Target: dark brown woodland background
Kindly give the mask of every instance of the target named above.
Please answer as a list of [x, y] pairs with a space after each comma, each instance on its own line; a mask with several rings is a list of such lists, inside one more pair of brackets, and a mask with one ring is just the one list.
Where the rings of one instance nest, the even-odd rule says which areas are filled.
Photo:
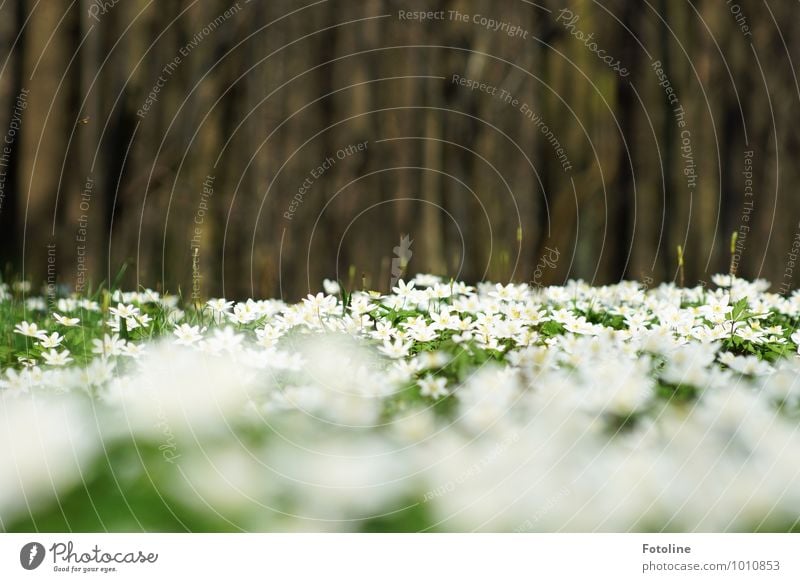
[[[557, 284], [571, 277], [603, 284], [625, 278], [657, 282], [676, 278], [676, 246], [686, 247], [686, 279], [693, 283], [730, 268], [730, 233], [741, 230], [739, 274], [796, 287], [798, 278], [787, 268], [800, 217], [799, 117], [800, 5], [793, 1], [580, 0], [324, 1], [134, 1], [0, 0], [0, 136], [7, 135], [18, 94], [27, 89], [27, 105], [12, 146], [0, 212], [0, 255], [5, 271], [41, 282], [47, 275], [48, 244], [54, 244], [59, 284], [75, 283], [81, 214], [86, 214], [86, 267], [94, 284], [114, 277], [127, 262], [123, 284], [187, 292], [193, 287], [192, 238], [198, 226], [197, 270], [204, 295], [298, 297], [331, 276], [354, 286], [387, 289], [401, 235], [413, 239], [408, 270], [475, 280], [530, 281], [546, 248], [559, 250], [557, 264], [539, 270], [537, 282]], [[564, 149], [572, 168], [566, 172], [540, 128], [502, 99], [452, 84], [454, 74], [504, 89], [539, 115]], [[680, 129], [651, 64], [660, 60], [685, 112], [698, 179], [693, 191], [687, 187]], [[580, 17], [575, 25], [630, 71], [628, 78], [616, 74], [556, 19], [564, 7]], [[295, 194], [313, 169], [345, 146], [366, 141], [368, 147], [337, 162], [311, 185], [290, 221], [285, 215]], [[398, 10], [460, 10], [470, 21], [401, 21]], [[528, 38], [513, 37], [471, 21], [475, 14], [522, 27]], [[753, 197], [745, 197], [745, 151], [752, 151]], [[137, 115], [162, 74], [166, 80], [146, 115]], [[206, 214], [199, 213], [206, 176], [214, 176]], [[88, 211], [81, 210], [81, 194], [89, 177], [94, 182]], [[178, 55], [182, 61], [167, 75], [163, 69]]]

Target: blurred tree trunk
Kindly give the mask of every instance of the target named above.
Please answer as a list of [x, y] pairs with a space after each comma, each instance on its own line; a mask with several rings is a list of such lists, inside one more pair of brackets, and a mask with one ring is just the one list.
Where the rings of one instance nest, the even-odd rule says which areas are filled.
[[17, 98], [23, 88], [22, 65], [26, 31], [22, 26], [24, 19], [24, 6], [22, 0], [7, 1], [0, 8], [0, 57], [2, 61], [0, 72], [0, 127], [3, 133], [3, 140], [0, 144], [4, 154], [0, 166], [2, 177], [0, 196], [0, 245], [4, 264], [0, 265], [0, 272], [5, 275], [7, 267], [14, 265], [19, 266], [19, 256], [21, 245], [19, 181], [20, 154], [19, 139], [10, 144], [5, 144], [5, 133], [9, 127]]
[[29, 92], [20, 136], [18, 196], [19, 204], [17, 215], [23, 229], [23, 264], [25, 275], [42, 275], [47, 272], [48, 245], [56, 245], [55, 256], [60, 268], [65, 269], [59, 258], [65, 250], [57, 245], [58, 239], [56, 229], [63, 217], [57, 213], [56, 200], [61, 191], [61, 167], [69, 167], [70, 157], [66, 147], [78, 117], [74, 109], [78, 68], [73, 60], [79, 39], [74, 26], [77, 9], [64, 11], [60, 4], [40, 3], [32, 5], [25, 5], [27, 23], [24, 47], [21, 54], [24, 86]]

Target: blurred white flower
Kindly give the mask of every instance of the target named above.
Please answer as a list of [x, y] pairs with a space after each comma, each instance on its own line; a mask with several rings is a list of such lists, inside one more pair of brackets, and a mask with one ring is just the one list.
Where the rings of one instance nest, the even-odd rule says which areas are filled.
[[737, 356], [729, 352], [720, 353], [719, 361], [731, 369], [743, 375], [758, 376], [762, 376], [772, 372], [772, 367], [766, 362], [760, 360], [754, 356]]
[[63, 366], [72, 361], [69, 350], [65, 349], [60, 352], [54, 349], [50, 349], [49, 351], [42, 353], [42, 357], [45, 361], [46, 364], [53, 366]]
[[5, 376], [0, 378], [0, 388], [14, 395], [17, 395], [21, 393], [28, 392], [32, 384], [31, 373], [29, 369], [23, 369], [22, 371], [18, 371], [12, 368], [5, 370]]
[[212, 352], [223, 352], [233, 353], [240, 345], [244, 341], [244, 336], [235, 332], [232, 327], [224, 327], [226, 328], [213, 330], [213, 334], [208, 340], [208, 345]]
[[61, 344], [65, 338], [56, 332], [49, 335], [48, 336], [45, 332], [40, 335], [39, 345], [44, 348], [55, 348], [61, 345]]
[[145, 353], [146, 347], [142, 344], [131, 342], [127, 342], [122, 348], [121, 355], [137, 360]]
[[27, 517], [34, 512], [51, 505], [61, 492], [81, 482], [82, 472], [89, 469], [88, 462], [98, 449], [99, 437], [92, 431], [95, 421], [85, 414], [80, 405], [74, 398], [53, 400], [28, 396], [12, 399], [0, 399], [0, 442], [4, 443], [0, 450], [0, 515], [6, 525], [19, 517]]
[[220, 313], [226, 313], [233, 307], [234, 303], [231, 301], [227, 301], [222, 298], [208, 300], [206, 304], [212, 311]]
[[173, 333], [177, 339], [175, 340], [175, 344], [189, 346], [201, 340], [206, 328], [200, 329], [198, 325], [192, 326], [188, 324], [181, 324], [174, 329]]
[[323, 289], [326, 294], [333, 295], [337, 295], [341, 293], [341, 290], [338, 282], [328, 279], [323, 279]]
[[118, 356], [122, 354], [122, 350], [126, 343], [126, 341], [119, 338], [117, 334], [110, 335], [108, 334], [104, 334], [103, 339], [92, 339], [93, 347], [91, 352], [105, 357]]
[[448, 395], [447, 384], [447, 379], [442, 377], [434, 377], [430, 375], [427, 375], [417, 381], [420, 387], [420, 395], [438, 399]]
[[80, 324], [80, 318], [72, 318], [67, 316], [63, 316], [57, 313], [53, 313], [54, 319], [60, 324], [66, 327], [74, 327]]
[[408, 341], [404, 341], [398, 338], [392, 342], [385, 340], [379, 349], [382, 353], [391, 358], [396, 359], [402, 358], [408, 356], [411, 347], [413, 342]]

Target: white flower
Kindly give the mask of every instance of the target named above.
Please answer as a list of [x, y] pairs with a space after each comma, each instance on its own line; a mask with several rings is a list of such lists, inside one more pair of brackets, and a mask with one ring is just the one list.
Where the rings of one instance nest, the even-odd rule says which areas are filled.
[[434, 299], [442, 299], [450, 297], [452, 294], [452, 290], [450, 285], [443, 284], [439, 283], [435, 283], [430, 290], [430, 297]]
[[125, 319], [139, 315], [140, 311], [139, 309], [133, 305], [125, 305], [119, 302], [116, 308], [113, 307], [109, 308], [109, 312], [116, 317], [123, 319]]
[[418, 364], [416, 369], [422, 370], [442, 368], [444, 366], [450, 361], [450, 357], [446, 353], [439, 351], [427, 351], [418, 353], [414, 359]]
[[162, 302], [162, 298], [161, 298], [159, 293], [153, 290], [148, 288], [139, 294], [139, 299], [140, 303], [158, 303]]
[[371, 331], [371, 336], [376, 339], [383, 341], [388, 341], [392, 339], [395, 331], [390, 322], [382, 321], [378, 321], [376, 324], [376, 329], [373, 331]]
[[735, 328], [735, 335], [754, 344], [764, 343], [765, 339], [765, 333], [754, 329], [745, 325], [740, 325]]
[[427, 342], [435, 340], [438, 336], [436, 331], [433, 327], [429, 327], [422, 327], [414, 328], [409, 330], [409, 336], [414, 340], [420, 342]]
[[300, 354], [277, 350], [268, 350], [266, 353], [266, 361], [269, 367], [276, 369], [280, 369], [297, 371], [301, 370], [305, 362]]
[[244, 336], [235, 332], [231, 327], [226, 327], [223, 329], [216, 329], [213, 331], [213, 335], [208, 341], [209, 348], [214, 352], [233, 352], [237, 349], [244, 339]]
[[121, 355], [129, 357], [133, 359], [137, 360], [144, 354], [146, 349], [143, 344], [138, 344], [133, 342], [129, 342], [124, 345], [122, 349]]
[[31, 377], [28, 369], [22, 370], [21, 372], [9, 367], [5, 373], [5, 378], [0, 377], [0, 388], [16, 395], [20, 393], [28, 392], [31, 385]]
[[725, 352], [719, 356], [720, 361], [731, 369], [743, 375], [754, 376], [762, 376], [772, 373], [772, 367], [766, 362], [760, 360], [754, 356], [735, 356], [729, 352]]
[[49, 335], [43, 333], [40, 337], [39, 345], [44, 348], [55, 348], [61, 345], [61, 344], [65, 338], [56, 332]]
[[54, 349], [52, 349], [47, 352], [42, 353], [43, 358], [48, 365], [55, 366], [63, 366], [72, 361], [69, 350], [65, 349], [60, 352]]
[[208, 300], [206, 304], [213, 311], [219, 313], [226, 313], [233, 307], [234, 303], [231, 301], [227, 301], [223, 298], [216, 299], [212, 299]]
[[87, 299], [81, 299], [77, 301], [77, 306], [81, 309], [88, 311], [96, 312], [100, 311], [100, 306], [96, 301], [92, 301]]
[[439, 313], [431, 313], [432, 325], [431, 327], [435, 330], [458, 329], [461, 322], [460, 316], [451, 313], [447, 308], [442, 308]]
[[274, 347], [282, 336], [282, 331], [274, 326], [267, 325], [262, 328], [256, 330], [257, 342], [261, 347], [270, 348]]
[[99, 358], [94, 360], [81, 370], [81, 380], [85, 385], [100, 386], [112, 379], [112, 374], [116, 364], [114, 361]]
[[141, 314], [132, 316], [125, 319], [126, 323], [126, 327], [130, 330], [136, 329], [142, 327], [147, 327], [152, 320], [150, 315], [146, 314]]
[[489, 296], [497, 299], [501, 301], [508, 301], [517, 300], [519, 296], [516, 287], [512, 282], [505, 286], [499, 283], [495, 285], [495, 290], [489, 292]]
[[[367, 294], [360, 293], [356, 293], [351, 296], [349, 308], [350, 312], [355, 316], [359, 316], [370, 312], [375, 309], [375, 308], [371, 301], [371, 297]], [[331, 310], [336, 308], [335, 300], [331, 305]]]
[[328, 279], [323, 279], [323, 288], [325, 293], [331, 295], [337, 295], [341, 293], [340, 286], [338, 282]]
[[394, 342], [384, 341], [383, 346], [379, 347], [379, 350], [388, 357], [395, 359], [407, 357], [413, 342], [405, 342], [398, 337]]
[[459, 419], [465, 426], [474, 431], [482, 431], [499, 424], [502, 428], [502, 419], [508, 416], [519, 395], [518, 373], [512, 369], [489, 366], [481, 369], [470, 377], [465, 384], [459, 387], [455, 394], [459, 402]]
[[77, 326], [80, 322], [80, 318], [73, 318], [61, 315], [57, 313], [53, 313], [53, 318], [60, 324], [66, 327], [72, 327]]
[[26, 368], [31, 368], [36, 366], [36, 360], [32, 358], [25, 356], [18, 356], [17, 359], [20, 364], [21, 365]]
[[178, 309], [172, 309], [168, 312], [167, 319], [166, 317], [168, 323], [175, 325], [184, 318], [185, 314], [184, 310]]
[[791, 340], [797, 345], [798, 345], [798, 354], [800, 354], [800, 331], [795, 331], [791, 336]]
[[407, 382], [421, 370], [419, 361], [416, 359], [409, 360], [401, 359], [395, 361], [389, 369], [390, 380], [399, 384], [403, 384]]
[[725, 288], [732, 286], [732, 279], [731, 275], [725, 274], [716, 274], [711, 277], [712, 282], [716, 284], [718, 287]]
[[201, 330], [199, 326], [191, 326], [188, 324], [182, 324], [174, 329], [173, 333], [177, 338], [175, 342], [176, 344], [189, 346], [197, 342], [203, 338], [203, 333], [206, 329], [205, 327]]
[[93, 353], [98, 354], [104, 357], [117, 356], [122, 355], [122, 350], [126, 344], [125, 340], [120, 339], [117, 334], [110, 336], [105, 333], [103, 339], [93, 339], [92, 342], [94, 346], [92, 350]]
[[420, 286], [425, 287], [431, 287], [441, 282], [441, 277], [435, 275], [427, 274], [417, 274], [411, 282], [415, 283]]
[[36, 323], [28, 323], [27, 321], [23, 321], [15, 326], [15, 332], [24, 336], [40, 339], [42, 337], [46, 334], [45, 330], [41, 330]]
[[700, 307], [699, 309], [702, 314], [711, 321], [718, 322], [725, 319], [725, 316], [732, 312], [733, 308], [729, 303], [729, 296], [726, 294], [718, 297], [710, 294], [707, 298], [707, 304]]
[[436, 399], [447, 396], [448, 392], [446, 388], [447, 382], [446, 378], [434, 377], [430, 375], [427, 375], [418, 381], [420, 388], [420, 394], [429, 397]]
[[320, 292], [315, 295], [310, 294], [303, 300], [303, 304], [315, 314], [326, 314], [336, 309], [337, 305], [337, 299], [332, 296], [324, 294]]
[[398, 281], [397, 286], [393, 287], [392, 290], [396, 295], [397, 297], [405, 299], [411, 296], [415, 286], [415, 282], [413, 280], [405, 283], [402, 279]]
[[[258, 303], [249, 298], [246, 302], [240, 302], [235, 305], [234, 308], [233, 314], [228, 314], [229, 319], [234, 323], [245, 324], [258, 320], [264, 315]], [[225, 313], [225, 310], [220, 311]]]

